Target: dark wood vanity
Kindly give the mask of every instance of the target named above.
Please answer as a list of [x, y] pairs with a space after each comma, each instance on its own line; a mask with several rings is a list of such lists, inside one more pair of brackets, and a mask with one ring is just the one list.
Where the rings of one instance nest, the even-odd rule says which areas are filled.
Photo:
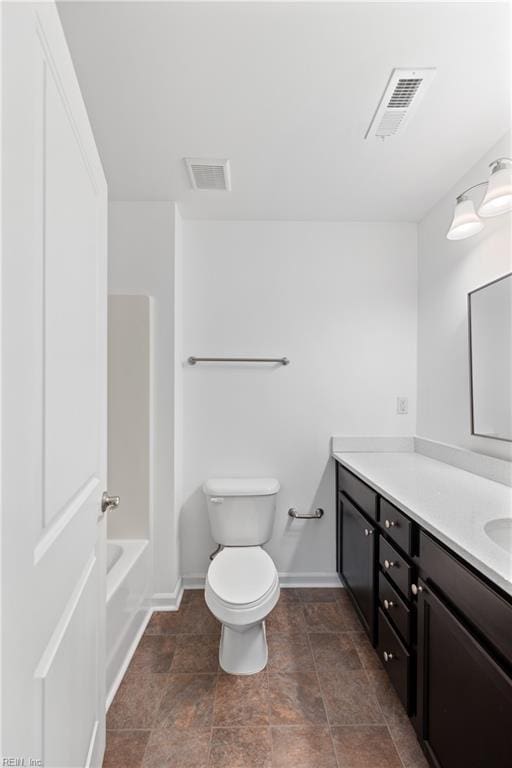
[[337, 566], [339, 574], [352, 599], [363, 626], [376, 650], [413, 724], [429, 762], [434, 768], [510, 768], [512, 764], [512, 598], [443, 545], [378, 492], [338, 462], [336, 468], [337, 528]]

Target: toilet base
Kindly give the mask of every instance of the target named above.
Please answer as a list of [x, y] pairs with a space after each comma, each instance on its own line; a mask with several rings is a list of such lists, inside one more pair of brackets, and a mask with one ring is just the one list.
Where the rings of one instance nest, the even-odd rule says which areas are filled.
[[236, 627], [226, 624], [222, 624], [222, 629], [219, 652], [219, 662], [222, 670], [229, 674], [242, 675], [249, 675], [258, 673], [266, 667], [268, 656], [265, 625], [265, 621], [260, 621], [252, 625], [241, 627]]

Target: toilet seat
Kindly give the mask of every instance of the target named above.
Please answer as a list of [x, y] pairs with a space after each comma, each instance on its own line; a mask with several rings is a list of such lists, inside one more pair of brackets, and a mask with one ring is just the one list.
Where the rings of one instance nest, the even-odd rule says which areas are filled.
[[264, 619], [277, 602], [279, 595], [279, 580], [275, 565], [269, 555], [259, 546], [252, 547], [226, 547], [213, 560], [208, 570], [206, 582], [205, 595], [206, 602], [210, 609], [221, 622], [240, 626]]
[[208, 571], [208, 581], [210, 586], [220, 600], [225, 603], [234, 606], [250, 605], [260, 600], [274, 585], [277, 575], [276, 567], [269, 555], [259, 546], [252, 547], [232, 547], [224, 548], [213, 560]]

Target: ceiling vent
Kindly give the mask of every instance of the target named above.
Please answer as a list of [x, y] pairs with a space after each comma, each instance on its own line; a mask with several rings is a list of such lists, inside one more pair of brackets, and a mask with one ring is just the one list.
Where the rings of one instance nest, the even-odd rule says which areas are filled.
[[202, 191], [206, 190], [223, 191], [231, 191], [231, 186], [229, 161], [225, 159], [215, 159], [185, 158], [185, 162], [188, 170], [191, 183], [193, 189]]
[[429, 86], [435, 74], [435, 68], [427, 68], [425, 69], [394, 69], [391, 75], [383, 95], [364, 138], [366, 139], [373, 136], [383, 139], [399, 134], [403, 131]]

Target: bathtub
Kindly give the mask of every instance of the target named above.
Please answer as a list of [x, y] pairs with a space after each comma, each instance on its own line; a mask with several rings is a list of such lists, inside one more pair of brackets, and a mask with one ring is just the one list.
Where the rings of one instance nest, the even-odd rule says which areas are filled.
[[149, 589], [150, 562], [148, 540], [107, 540], [107, 559], [106, 632], [106, 674], [107, 708], [111, 703], [139, 637], [144, 628], [150, 613], [146, 601]]

